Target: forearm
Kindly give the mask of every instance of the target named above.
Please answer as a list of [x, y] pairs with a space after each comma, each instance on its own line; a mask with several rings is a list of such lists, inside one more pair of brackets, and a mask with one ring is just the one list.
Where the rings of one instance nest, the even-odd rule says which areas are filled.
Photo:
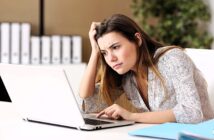
[[80, 97], [83, 98], [83, 99], [88, 97], [92, 95], [94, 91], [95, 87], [95, 82], [97, 70], [97, 65], [99, 56], [100, 55], [96, 53], [92, 53], [89, 60], [88, 64], [83, 76], [82, 80], [80, 84]]
[[166, 110], [164, 111], [152, 112], [136, 113], [132, 113], [130, 116], [130, 120], [137, 122], [148, 123], [160, 123], [171, 122], [175, 122], [176, 120], [172, 110]]

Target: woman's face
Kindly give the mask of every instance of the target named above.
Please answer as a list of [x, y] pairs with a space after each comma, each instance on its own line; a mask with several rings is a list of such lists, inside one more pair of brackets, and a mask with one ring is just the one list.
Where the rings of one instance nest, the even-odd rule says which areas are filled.
[[137, 46], [135, 43], [131, 42], [120, 34], [121, 33], [115, 32], [112, 32], [105, 34], [97, 40], [99, 46], [101, 51], [102, 56], [103, 55], [106, 62], [111, 68], [119, 74], [123, 74], [129, 71], [130, 70], [135, 70], [135, 67], [137, 59]]

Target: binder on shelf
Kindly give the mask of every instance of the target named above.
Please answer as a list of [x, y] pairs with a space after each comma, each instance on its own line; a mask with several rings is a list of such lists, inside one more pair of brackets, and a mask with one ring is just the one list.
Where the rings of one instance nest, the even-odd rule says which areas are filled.
[[69, 36], [63, 36], [62, 39], [62, 64], [70, 64], [71, 62], [71, 37]]
[[2, 23], [1, 26], [1, 56], [0, 54], [1, 58], [1, 63], [10, 63], [10, 23]]
[[36, 36], [32, 36], [31, 39], [31, 64], [40, 64], [40, 37]]
[[61, 60], [61, 54], [60, 56], [61, 52], [61, 37], [57, 35], [53, 35], [51, 38], [51, 51], [52, 49], [51, 60], [52, 64], [60, 64]]
[[81, 63], [82, 61], [82, 40], [81, 36], [72, 36], [72, 63]]
[[20, 55], [21, 59], [21, 64], [30, 64], [30, 37], [31, 27], [29, 23], [22, 23], [21, 26], [21, 51]]
[[11, 43], [11, 63], [14, 64], [19, 64], [20, 62], [20, 24], [18, 23], [11, 23], [11, 41], [10, 39]]
[[51, 44], [51, 40], [49, 36], [42, 36], [41, 39], [41, 55], [42, 53], [41, 58], [41, 63], [44, 64], [50, 64], [51, 62], [50, 50]]

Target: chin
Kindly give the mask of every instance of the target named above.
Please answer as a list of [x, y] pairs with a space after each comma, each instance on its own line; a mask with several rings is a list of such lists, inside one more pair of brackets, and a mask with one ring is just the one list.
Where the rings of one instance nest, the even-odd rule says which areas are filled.
[[114, 70], [120, 75], [122, 75], [128, 72], [130, 70], [125, 71], [127, 70]]

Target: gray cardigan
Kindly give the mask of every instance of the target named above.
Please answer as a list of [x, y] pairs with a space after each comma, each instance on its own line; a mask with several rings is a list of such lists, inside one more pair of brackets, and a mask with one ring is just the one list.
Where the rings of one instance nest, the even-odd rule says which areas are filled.
[[[159, 59], [157, 66], [160, 73], [164, 80], [165, 89], [164, 91], [163, 85], [151, 69], [148, 70], [148, 100], [150, 109], [147, 108], [143, 100], [140, 95], [136, 82], [135, 78], [131, 72], [124, 75], [123, 84], [123, 89], [128, 99], [132, 105], [138, 109], [138, 112], [159, 111], [163, 110], [172, 109], [175, 116], [177, 122], [184, 123], [195, 123], [210, 119], [214, 117], [214, 114], [211, 108], [208, 97], [207, 88], [206, 82], [200, 72], [196, 67], [192, 61], [186, 54], [183, 50], [176, 48], [168, 51], [163, 55]], [[84, 100], [86, 112], [95, 112], [104, 109], [108, 105], [104, 102], [100, 102], [98, 94], [99, 85], [97, 85], [95, 91], [94, 95]], [[160, 50], [159, 48], [156, 53], [157, 54]]]

